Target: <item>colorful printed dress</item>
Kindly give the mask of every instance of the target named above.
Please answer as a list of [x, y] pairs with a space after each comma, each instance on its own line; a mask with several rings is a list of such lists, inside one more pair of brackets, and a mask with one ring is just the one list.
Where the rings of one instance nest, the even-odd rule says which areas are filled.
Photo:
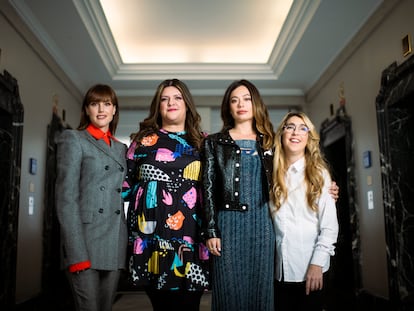
[[161, 130], [143, 138], [137, 149], [137, 142], [132, 143], [127, 153], [128, 171], [123, 195], [126, 201], [129, 201], [128, 214], [129, 242], [131, 249], [130, 266], [130, 274], [133, 284], [138, 285], [150, 286], [159, 290], [203, 290], [208, 288], [208, 251], [204, 244], [200, 243], [199, 232], [200, 225], [199, 213], [201, 193], [200, 188], [201, 168], [198, 151], [187, 143], [185, 133], [172, 133]]

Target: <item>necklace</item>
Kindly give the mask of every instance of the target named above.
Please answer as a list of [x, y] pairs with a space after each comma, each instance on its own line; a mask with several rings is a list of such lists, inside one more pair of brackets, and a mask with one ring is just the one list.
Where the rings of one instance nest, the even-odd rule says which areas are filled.
[[159, 130], [167, 134], [171, 134], [181, 136], [186, 134], [186, 133], [185, 129], [184, 131], [175, 132], [169, 131], [163, 128], [162, 128]]

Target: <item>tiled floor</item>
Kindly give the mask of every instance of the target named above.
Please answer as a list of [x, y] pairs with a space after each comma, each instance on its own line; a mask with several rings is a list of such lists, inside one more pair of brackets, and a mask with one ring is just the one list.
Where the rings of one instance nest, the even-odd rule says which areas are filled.
[[[133, 292], [120, 292], [113, 307], [113, 311], [138, 311], [136, 310], [145, 311], [151, 311], [152, 309], [151, 304], [145, 292], [141, 291], [137, 291]], [[211, 292], [205, 292], [202, 297], [200, 307], [200, 311], [206, 311], [211, 309]]]
[[[358, 295], [347, 293], [340, 289], [332, 289], [328, 294], [328, 311], [368, 311], [372, 310], [381, 311], [414, 311], [413, 302], [405, 302], [406, 304], [399, 309], [387, 299], [375, 296], [365, 291], [360, 291]], [[56, 286], [48, 292], [10, 308], [4, 308], [0, 307], [0, 311], [73, 311], [74, 309], [72, 300], [69, 288], [65, 287], [66, 283], [61, 283], [61, 286]], [[140, 289], [130, 289], [123, 283], [114, 302], [113, 311], [153, 311], [150, 302], [145, 292]], [[211, 310], [211, 292], [205, 292], [202, 297], [200, 307], [200, 311], [204, 311]]]
[[[357, 298], [350, 299], [349, 295], [345, 297], [336, 294], [328, 299], [332, 306], [326, 310], [333, 311], [369, 311], [373, 310], [380, 311], [414, 311], [413, 303], [400, 308], [393, 307], [391, 303], [385, 299], [373, 296], [367, 293], [360, 293]], [[67, 295], [60, 294], [56, 294], [52, 296], [40, 297], [35, 298], [11, 308], [0, 309], [6, 311], [73, 311], [74, 309], [70, 299], [68, 298], [69, 292], [65, 292]], [[136, 291], [119, 291], [113, 307], [113, 311], [152, 311], [151, 304], [145, 292], [140, 290]], [[201, 300], [200, 311], [204, 311], [211, 310], [211, 292], [205, 292]]]
[[[15, 311], [74, 311], [74, 308], [70, 298], [61, 296], [59, 297], [39, 297], [18, 305], [14, 308], [7, 309], [3, 311]], [[152, 311], [152, 306], [145, 292], [143, 291], [126, 291], [124, 292], [118, 292], [115, 302], [113, 306], [113, 311]], [[202, 295], [200, 306], [200, 311], [204, 311], [211, 310], [211, 292], [207, 292]]]

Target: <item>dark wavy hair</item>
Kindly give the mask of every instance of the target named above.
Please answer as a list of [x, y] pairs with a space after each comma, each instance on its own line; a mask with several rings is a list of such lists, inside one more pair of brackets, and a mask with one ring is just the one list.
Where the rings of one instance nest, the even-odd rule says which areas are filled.
[[160, 83], [152, 100], [148, 117], [139, 123], [139, 132], [130, 134], [133, 141], [140, 142], [142, 138], [159, 130], [162, 126], [162, 118], [160, 112], [160, 105], [162, 92], [167, 87], [173, 86], [179, 90], [183, 97], [186, 107], [185, 130], [187, 134], [187, 138], [191, 145], [195, 147], [199, 150], [204, 137], [201, 130], [201, 118], [196, 109], [193, 98], [188, 88], [185, 83], [177, 79], [167, 79]]
[[111, 101], [115, 108], [115, 113], [112, 120], [109, 125], [109, 129], [112, 135], [114, 135], [119, 121], [119, 110], [118, 99], [114, 90], [108, 85], [101, 84], [97, 84], [89, 88], [85, 95], [83, 100], [81, 113], [80, 122], [77, 128], [78, 130], [82, 130], [86, 129], [91, 122], [89, 117], [86, 112], [86, 108], [88, 107], [90, 103], [94, 102], [107, 101]]
[[266, 149], [272, 149], [274, 144], [274, 133], [273, 126], [270, 120], [267, 108], [264, 103], [262, 98], [257, 88], [250, 81], [242, 79], [242, 80], [233, 81], [227, 89], [222, 100], [221, 111], [221, 117], [223, 122], [223, 126], [222, 131], [226, 131], [234, 127], [235, 123], [230, 110], [230, 105], [231, 93], [237, 88], [241, 86], [245, 86], [249, 91], [250, 95], [252, 99], [253, 113], [253, 127], [256, 132], [263, 135], [263, 147]]

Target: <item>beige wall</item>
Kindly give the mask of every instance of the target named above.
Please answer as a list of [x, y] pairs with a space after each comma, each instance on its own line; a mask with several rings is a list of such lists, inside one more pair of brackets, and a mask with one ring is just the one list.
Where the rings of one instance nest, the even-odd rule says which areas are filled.
[[[399, 63], [403, 62], [401, 39], [407, 34], [414, 35], [414, 20], [411, 15], [414, 10], [414, 2], [409, 0], [403, 1], [385, 1], [379, 12], [360, 33], [357, 39], [350, 44], [347, 53], [343, 54], [330, 70], [316, 85], [308, 94], [307, 111], [316, 124], [320, 124], [329, 114], [329, 103], [335, 103], [335, 111], [338, 107], [339, 99], [339, 89], [343, 84], [346, 101], [346, 110], [352, 120], [354, 139], [354, 152], [356, 168], [357, 200], [360, 209], [359, 214], [362, 255], [362, 284], [365, 289], [377, 295], [388, 297], [388, 292], [384, 216], [379, 157], [379, 151], [375, 102], [380, 86], [381, 72], [394, 61]], [[362, 155], [365, 150], [370, 150], [372, 154], [372, 168], [364, 168], [362, 164]], [[374, 194], [374, 209], [368, 211], [367, 193], [371, 189]], [[368, 184], [367, 179], [372, 177], [372, 185]], [[381, 17], [381, 10], [388, 13]]]
[[[22, 103], [24, 108], [23, 148], [22, 152], [21, 173], [20, 208], [19, 212], [18, 237], [16, 302], [20, 302], [40, 294], [41, 286], [42, 243], [44, 190], [47, 132], [47, 126], [52, 117], [53, 95], [59, 95], [59, 110], [65, 109], [68, 123], [78, 125], [80, 107], [79, 98], [70, 83], [64, 82], [64, 77], [59, 77], [59, 70], [53, 67], [53, 62], [47, 65], [41, 55], [34, 52], [30, 45], [22, 37], [20, 32], [27, 34], [24, 27], [18, 23], [18, 19], [9, 9], [3, 0], [0, 4], [0, 47], [1, 51], [0, 66], [1, 74], [5, 70], [17, 79]], [[29, 183], [33, 183], [34, 187], [34, 211], [33, 215], [29, 215], [28, 209]], [[36, 175], [29, 175], [28, 168], [30, 158], [37, 158], [38, 169]]]

